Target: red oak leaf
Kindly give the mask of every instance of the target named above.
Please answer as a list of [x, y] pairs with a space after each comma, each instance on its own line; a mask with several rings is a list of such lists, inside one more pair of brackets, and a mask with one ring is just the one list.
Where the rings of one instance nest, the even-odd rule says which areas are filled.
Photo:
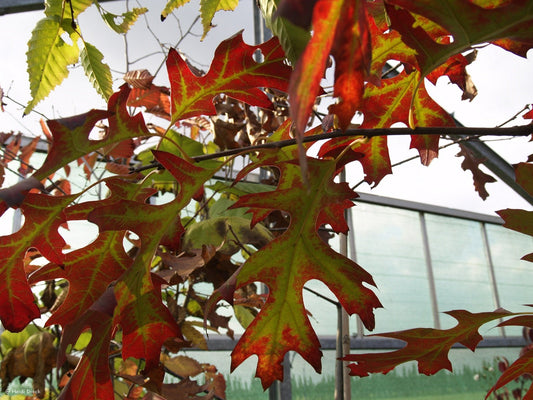
[[[249, 104], [265, 108], [272, 108], [272, 103], [260, 88], [265, 87], [286, 91], [291, 70], [285, 62], [284, 52], [275, 37], [264, 43], [256, 46], [246, 45], [243, 41], [241, 32], [221, 43], [216, 50], [213, 62], [207, 74], [200, 76], [195, 75], [177, 51], [171, 49], [166, 62], [171, 88], [171, 118], [173, 122], [191, 117], [202, 115], [216, 115], [216, 110], [213, 103], [213, 98], [220, 93], [231, 97]], [[261, 53], [264, 60], [259, 63], [254, 60], [254, 54], [257, 50]]]
[[4, 294], [0, 300], [0, 318], [4, 327], [11, 331], [21, 331], [32, 319], [40, 317], [40, 312], [34, 301], [34, 296], [27, 281], [23, 262], [26, 251], [30, 248], [36, 248], [47, 259], [58, 264], [62, 264], [64, 260], [64, 255], [62, 251], [66, 243], [57, 230], [65, 221], [64, 209], [74, 200], [76, 196], [51, 196], [29, 193], [20, 207], [25, 218], [24, 224], [20, 230], [9, 236], [0, 236], [0, 273], [3, 278], [0, 283], [0, 291]]
[[[71, 162], [101, 148], [137, 137], [149, 136], [151, 135], [145, 125], [142, 114], [130, 116], [125, 105], [131, 90], [125, 83], [119, 91], [111, 96], [108, 103], [108, 111], [98, 110], [92, 110], [84, 114], [62, 119], [46, 121], [53, 137], [52, 145], [43, 166], [33, 175], [41, 181], [52, 173]], [[101, 140], [90, 139], [89, 135], [97, 122], [107, 118], [109, 126], [105, 137]]]
[[464, 310], [456, 310], [447, 312], [459, 322], [455, 327], [446, 330], [425, 328], [420, 328], [383, 334], [378, 335], [402, 340], [406, 342], [405, 348], [386, 353], [354, 354], [346, 356], [343, 360], [356, 362], [347, 366], [351, 369], [350, 374], [356, 376], [366, 376], [370, 373], [381, 373], [385, 374], [400, 364], [410, 361], [418, 361], [418, 372], [428, 375], [432, 375], [443, 369], [452, 370], [452, 366], [448, 354], [454, 344], [459, 343], [474, 351], [477, 345], [482, 339], [478, 331], [479, 327], [486, 323], [509, 315], [509, 312], [488, 312], [474, 314]]
[[[275, 379], [282, 379], [282, 360], [288, 351], [296, 351], [317, 370], [321, 370], [319, 343], [305, 312], [302, 295], [303, 284], [312, 279], [320, 279], [333, 291], [349, 314], [358, 313], [368, 328], [372, 329], [374, 325], [373, 309], [381, 306], [374, 293], [362, 283], [373, 285], [372, 277], [354, 262], [332, 250], [320, 237], [317, 230], [321, 224], [330, 224], [334, 230], [345, 233], [348, 229], [342, 212], [351, 205], [355, 194], [346, 184], [335, 183], [336, 160], [324, 160], [308, 159], [311, 180], [308, 188], [303, 184], [299, 167], [291, 161], [276, 163], [282, 174], [277, 188], [274, 192], [245, 195], [232, 207], [246, 207], [255, 214], [253, 220], [257, 221], [268, 211], [280, 208], [290, 214], [290, 225], [286, 231], [249, 258], [236, 275], [234, 289], [255, 281], [265, 282], [269, 288], [269, 295], [259, 314], [249, 326], [232, 353], [232, 370], [253, 354], [258, 354], [257, 375], [266, 389]], [[220, 291], [228, 300], [232, 301], [232, 290], [230, 282], [229, 287], [225, 286]]]
[[64, 364], [67, 347], [75, 344], [80, 334], [88, 328], [92, 331], [91, 339], [81, 359], [64, 389], [59, 396], [59, 400], [91, 400], [95, 399], [114, 400], [113, 384], [110, 376], [109, 361], [109, 347], [113, 331], [112, 316], [116, 304], [112, 287], [109, 287], [99, 299], [77, 320], [63, 330], [58, 358], [58, 364]]
[[[399, 31], [404, 42], [416, 51], [416, 57], [418, 61], [418, 67], [424, 76], [446, 61], [449, 57], [469, 49], [472, 45], [494, 41], [509, 50], [514, 51], [519, 55], [524, 55], [527, 47], [531, 48], [533, 44], [533, 34], [530, 26], [533, 21], [533, 13], [528, 0], [512, 0], [501, 3], [496, 7], [490, 3], [488, 7], [483, 7], [471, 1], [453, 0], [442, 2], [437, 2], [430, 0], [414, 1], [406, 0], [387, 0], [386, 5], [391, 21], [391, 28]], [[442, 27], [454, 40], [437, 42], [431, 30], [416, 23], [414, 15], [421, 16], [434, 23], [433, 28]]]

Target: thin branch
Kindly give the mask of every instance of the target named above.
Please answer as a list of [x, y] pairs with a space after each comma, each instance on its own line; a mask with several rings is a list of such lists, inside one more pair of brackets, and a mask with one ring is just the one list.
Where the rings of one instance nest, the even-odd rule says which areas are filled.
[[[187, 36], [190, 34], [193, 28], [199, 20], [200, 16], [198, 15], [193, 21], [186, 32], [181, 37], [178, 41], [178, 42], [172, 47], [177, 48], [179, 45], [185, 38]], [[165, 58], [158, 67], [153, 75], [155, 78], [159, 72], [166, 62], [166, 56]]]
[[[338, 130], [326, 133], [305, 137], [301, 140], [305, 143], [311, 143], [321, 140], [357, 136], [361, 136], [369, 138], [377, 136], [423, 135], [439, 135], [496, 136], [527, 136], [533, 134], [533, 125], [525, 125], [506, 128], [490, 128], [482, 127], [478, 128], [462, 127], [418, 127], [414, 129], [408, 128], [354, 129], [343, 131]], [[245, 154], [254, 151], [269, 149], [278, 149], [297, 144], [296, 139], [288, 139], [278, 141], [223, 151], [216, 153], [190, 157], [197, 162], [229, 156]], [[140, 172], [144, 170], [155, 168], [162, 168], [159, 163], [155, 162], [148, 165], [132, 169], [132, 172]]]
[[[26, 107], [25, 105], [17, 101], [8, 95], [4, 94], [3, 98], [5, 98], [20, 106], [24, 108]], [[31, 112], [35, 113], [41, 116], [46, 119], [50, 119], [47, 116], [40, 112], [32, 109]]]
[[[458, 138], [444, 145], [438, 147], [439, 151], [446, 148], [456, 144], [460, 144], [462, 142], [480, 138], [480, 135], [475, 135], [471, 136]], [[391, 168], [393, 168], [406, 163], [412, 161], [416, 160], [420, 158], [420, 154], [418, 154], [400, 161], [395, 163], [391, 165]], [[352, 185], [351, 189], [354, 190], [362, 184], [367, 182], [363, 179], [353, 186]]]
[[504, 122], [497, 126], [497, 128], [500, 128], [517, 118], [517, 117], [525, 111], [529, 111], [530, 107], [528, 103], [524, 108], [519, 111], [514, 115], [510, 118]]

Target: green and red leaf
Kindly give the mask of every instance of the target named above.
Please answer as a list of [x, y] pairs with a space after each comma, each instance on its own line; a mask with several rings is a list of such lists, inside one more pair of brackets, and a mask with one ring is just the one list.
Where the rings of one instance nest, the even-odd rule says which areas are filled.
[[[137, 137], [143, 137], [151, 135], [145, 125], [142, 114], [130, 116], [126, 107], [130, 89], [127, 85], [123, 85], [118, 92], [112, 95], [108, 103], [108, 110], [92, 110], [86, 113], [67, 118], [55, 120], [49, 120], [47, 124], [53, 136], [53, 142], [44, 163], [34, 176], [41, 180], [47, 177], [52, 173], [71, 162], [101, 148]], [[101, 140], [90, 139], [89, 135], [97, 122], [108, 118], [109, 126], [106, 136]]]
[[404, 348], [386, 353], [352, 354], [345, 357], [344, 361], [353, 361], [354, 363], [348, 365], [351, 375], [363, 377], [373, 373], [381, 373], [385, 374], [399, 365], [409, 361], [418, 361], [418, 372], [428, 375], [432, 375], [443, 369], [452, 370], [452, 365], [448, 357], [449, 352], [455, 343], [459, 343], [473, 351], [482, 339], [478, 331], [479, 327], [487, 323], [501, 318], [511, 314], [507, 312], [488, 312], [474, 314], [464, 310], [455, 310], [445, 313], [456, 319], [458, 323], [455, 327], [446, 330], [426, 328], [420, 328], [382, 334], [378, 335], [389, 338], [398, 339], [407, 342]]
[[[175, 49], [171, 49], [166, 62], [171, 88], [171, 121], [175, 122], [181, 119], [203, 115], [216, 115], [216, 110], [212, 100], [216, 95], [223, 94], [246, 103], [264, 108], [272, 108], [272, 103], [260, 88], [270, 88], [286, 91], [291, 70], [289, 66], [284, 62], [285, 58], [284, 53], [278, 41], [274, 38], [262, 44], [255, 46], [246, 45], [243, 41], [241, 32], [221, 43], [216, 50], [213, 62], [207, 74], [199, 77], [193, 73], [186, 62]], [[257, 50], [263, 55], [263, 62], [254, 62], [254, 54]]]
[[113, 384], [110, 376], [109, 361], [109, 347], [113, 332], [112, 316], [116, 305], [112, 287], [109, 287], [95, 303], [78, 319], [64, 329], [60, 345], [60, 352], [58, 358], [58, 364], [63, 364], [68, 346], [75, 344], [80, 334], [88, 328], [91, 332], [91, 339], [82, 357], [67, 384], [59, 396], [59, 400], [90, 400], [95, 399], [114, 400]]
[[62, 252], [66, 244], [58, 231], [59, 226], [66, 222], [64, 210], [77, 196], [68, 196], [56, 197], [30, 193], [26, 197], [20, 208], [25, 218], [24, 224], [20, 230], [9, 236], [0, 236], [0, 273], [3, 278], [0, 283], [0, 290], [3, 294], [0, 298], [0, 319], [4, 327], [11, 331], [20, 331], [32, 320], [40, 316], [39, 310], [34, 301], [34, 296], [28, 283], [24, 267], [24, 256], [29, 248], [35, 248], [50, 261], [62, 265], [65, 256]]
[[[414, 1], [404, 0], [387, 0], [386, 5], [388, 14], [391, 20], [391, 28], [397, 30], [402, 36], [403, 41], [410, 47], [415, 50], [419, 69], [424, 76], [445, 62], [450, 57], [469, 49], [474, 45], [499, 40], [506, 40], [497, 42], [509, 50], [514, 50], [519, 55], [524, 55], [524, 47], [533, 47], [533, 34], [530, 28], [533, 21], [533, 8], [528, 0], [512, 0], [501, 3], [496, 7], [493, 1], [475, 2], [460, 0], [450, 0], [438, 2], [430, 0]], [[444, 29], [448, 35], [452, 36], [453, 40], [439, 42], [430, 29], [422, 27], [416, 23], [415, 15], [421, 16], [434, 23], [433, 29]]]
[[[291, 161], [278, 163], [282, 175], [276, 191], [265, 194], [252, 194], [241, 197], [233, 207], [248, 207], [254, 214], [253, 222], [259, 220], [267, 212], [280, 208], [290, 214], [291, 220], [287, 231], [250, 257], [236, 276], [235, 287], [238, 288], [255, 281], [262, 281], [269, 287], [269, 295], [259, 314], [249, 326], [232, 353], [232, 370], [254, 353], [259, 356], [257, 375], [262, 379], [263, 387], [268, 387], [274, 380], [282, 378], [281, 362], [288, 351], [296, 351], [317, 370], [321, 370], [319, 343], [306, 314], [302, 296], [302, 289], [306, 282], [312, 279], [319, 279], [330, 287], [349, 314], [358, 313], [369, 330], [374, 326], [373, 309], [381, 306], [374, 293], [362, 284], [374, 284], [370, 275], [355, 263], [332, 250], [320, 237], [317, 230], [321, 224], [330, 224], [336, 231], [347, 232], [347, 226], [343, 216], [344, 210], [352, 205], [351, 199], [356, 195], [346, 184], [335, 183], [336, 160], [324, 160], [308, 159], [311, 180], [308, 188], [303, 184], [298, 166]], [[223, 293], [227, 298], [232, 297], [227, 293]]]

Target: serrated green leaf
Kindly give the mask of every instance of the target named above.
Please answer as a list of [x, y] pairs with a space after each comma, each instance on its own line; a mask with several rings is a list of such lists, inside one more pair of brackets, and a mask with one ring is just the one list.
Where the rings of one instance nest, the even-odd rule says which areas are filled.
[[[71, 0], [70, 2], [66, 2], [63, 0], [45, 0], [45, 13], [48, 17], [55, 16], [67, 16], [76, 18], [80, 14], [93, 4], [93, 0]], [[72, 6], [72, 12], [71, 14], [70, 5]]]
[[69, 72], [66, 66], [76, 63], [79, 58], [79, 49], [76, 42], [77, 35], [73, 33], [70, 38], [73, 39], [72, 45], [67, 44], [63, 39], [61, 35], [66, 33], [56, 17], [48, 17], [39, 21], [33, 31], [28, 45], [27, 58], [28, 71], [30, 82], [30, 88], [32, 99], [23, 113], [27, 114], [57, 86], [68, 76]]
[[107, 101], [113, 93], [112, 84], [112, 78], [109, 66], [102, 62], [103, 58], [103, 54], [95, 47], [89, 43], [85, 42], [85, 46], [81, 52], [81, 63], [89, 80], [100, 95]]
[[212, 20], [216, 12], [221, 10], [228, 11], [233, 11], [237, 6], [240, 0], [201, 0], [200, 5], [200, 12], [204, 31], [202, 37], [202, 41], [212, 26]]
[[169, 0], [161, 13], [161, 19], [164, 20], [169, 14], [173, 12], [173, 10], [189, 2], [191, 0]]
[[275, 16], [280, 0], [259, 0], [258, 3], [264, 18], [266, 26], [277, 36], [285, 52], [287, 57], [292, 64], [295, 64], [305, 48], [311, 36], [309, 31], [295, 25], [286, 19], [284, 18]]
[[[102, 12], [102, 17], [108, 26], [112, 29], [117, 33], [121, 34], [125, 34], [137, 20], [139, 16], [147, 12], [149, 10], [144, 7], [140, 8], [135, 8], [122, 14], [118, 15], [105, 11]], [[119, 21], [117, 24], [117, 20]]]

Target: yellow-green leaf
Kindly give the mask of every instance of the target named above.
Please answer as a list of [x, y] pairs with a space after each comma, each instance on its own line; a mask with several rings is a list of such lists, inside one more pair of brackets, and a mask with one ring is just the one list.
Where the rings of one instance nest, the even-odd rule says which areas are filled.
[[191, 0], [169, 0], [161, 13], [161, 19], [164, 20], [169, 14], [173, 12], [173, 10], [189, 2]]
[[113, 93], [112, 86], [112, 79], [110, 69], [108, 65], [102, 62], [103, 56], [101, 52], [95, 47], [89, 43], [85, 42], [85, 46], [81, 53], [81, 62], [87, 76], [99, 94], [107, 101]]
[[112, 29], [117, 33], [121, 34], [125, 34], [137, 20], [139, 16], [147, 12], [149, 10], [145, 7], [140, 8], [135, 8], [122, 14], [118, 15], [102, 10], [102, 17], [108, 26]]
[[[93, 4], [93, 0], [72, 0], [68, 2], [61, 0], [45, 0], [45, 13], [47, 17], [56, 16], [67, 16], [76, 18], [80, 14]], [[70, 8], [72, 6], [72, 14]]]
[[34, 325], [28, 325], [23, 331], [17, 332], [11, 332], [5, 329], [0, 336], [2, 353], [3, 351], [4, 355], [9, 350], [23, 345], [28, 338], [32, 335], [39, 332], [39, 328]]
[[[76, 63], [79, 58], [79, 49], [75, 40], [69, 45], [61, 36], [66, 33], [56, 17], [48, 17], [39, 21], [34, 29], [30, 40], [28, 44], [27, 61], [30, 84], [30, 88], [32, 99], [27, 106], [25, 110], [25, 114], [29, 113], [35, 106], [39, 102], [43, 99], [68, 76], [69, 72], [66, 66]], [[70, 38], [74, 39], [78, 36], [73, 33]]]
[[212, 26], [212, 20], [216, 12], [221, 10], [228, 11], [233, 11], [237, 6], [240, 0], [201, 0], [200, 5], [200, 12], [204, 31], [202, 37], [202, 41]]

